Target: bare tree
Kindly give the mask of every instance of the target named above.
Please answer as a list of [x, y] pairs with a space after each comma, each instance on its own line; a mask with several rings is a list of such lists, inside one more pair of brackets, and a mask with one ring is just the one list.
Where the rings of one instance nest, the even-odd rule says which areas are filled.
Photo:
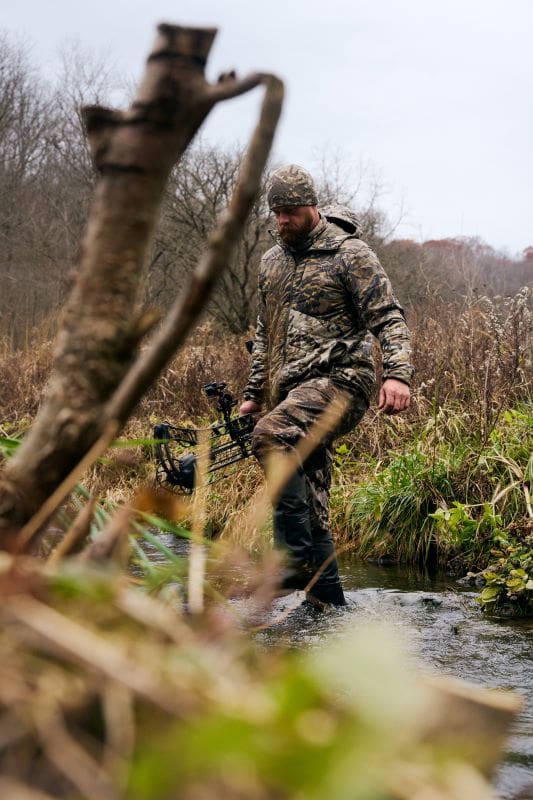
[[55, 91], [40, 79], [32, 65], [25, 45], [4, 33], [0, 38], [0, 233], [2, 243], [0, 309], [3, 319], [0, 331], [9, 336], [15, 347], [27, 339], [27, 330], [57, 311], [65, 296], [70, 278], [70, 269], [84, 226], [95, 176], [81, 117], [82, 104], [103, 102], [118, 83], [111, 68], [77, 43], [64, 48]]
[[36, 173], [44, 155], [43, 141], [49, 123], [45, 112], [47, 103], [46, 89], [39, 81], [30, 63], [26, 49], [22, 43], [13, 43], [5, 33], [0, 33], [0, 167], [3, 179], [3, 193], [11, 189], [24, 178]]
[[346, 205], [356, 212], [361, 224], [360, 237], [379, 253], [380, 247], [392, 237], [403, 216], [403, 208], [399, 207], [393, 220], [382, 209], [383, 199], [387, 192], [387, 188], [379, 172], [374, 165], [361, 159], [356, 165], [348, 159], [339, 148], [328, 146], [316, 160], [316, 167], [312, 170], [316, 180], [321, 205], [334, 204]]
[[32, 260], [36, 240], [33, 216], [38, 199], [39, 176], [46, 157], [46, 135], [50, 127], [50, 120], [47, 111], [49, 98], [47, 87], [39, 81], [30, 63], [26, 46], [9, 38], [6, 34], [0, 34], [0, 274], [2, 278], [2, 290], [0, 294], [0, 313], [4, 320], [3, 330], [14, 330], [18, 314], [33, 320], [35, 313], [33, 306], [34, 294], [30, 291], [20, 292], [21, 287], [30, 288], [33, 279]]
[[[243, 153], [242, 148], [222, 149], [201, 144], [189, 152], [171, 175], [164, 202], [161, 219], [157, 234], [150, 276], [150, 293], [165, 306], [165, 298], [173, 287], [185, 285], [207, 237], [222, 209], [227, 206], [236, 184]], [[257, 271], [261, 256], [268, 244], [267, 230], [269, 212], [262, 193], [255, 202], [232, 258], [217, 284], [207, 308], [211, 317], [225, 328], [235, 333], [245, 332], [255, 320]]]

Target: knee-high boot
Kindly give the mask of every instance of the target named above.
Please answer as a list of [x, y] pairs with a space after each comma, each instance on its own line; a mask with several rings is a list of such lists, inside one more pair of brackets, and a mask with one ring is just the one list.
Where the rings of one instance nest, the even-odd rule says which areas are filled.
[[306, 484], [304, 473], [301, 468], [295, 471], [285, 486], [273, 510], [274, 543], [276, 547], [286, 551], [288, 562], [288, 570], [282, 581], [282, 588], [291, 589], [304, 589], [313, 574], [313, 544]]

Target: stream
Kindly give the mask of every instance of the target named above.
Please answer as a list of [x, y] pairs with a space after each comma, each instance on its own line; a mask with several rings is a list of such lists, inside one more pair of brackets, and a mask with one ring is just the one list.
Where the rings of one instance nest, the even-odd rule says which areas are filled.
[[[495, 778], [495, 787], [502, 800], [510, 798], [531, 781], [533, 798], [533, 626], [531, 621], [495, 621], [483, 615], [476, 600], [476, 592], [458, 585], [453, 578], [445, 575], [430, 576], [410, 567], [377, 565], [364, 562], [348, 552], [338, 558], [348, 606], [324, 615], [302, 604], [286, 616], [284, 620], [259, 634], [260, 642], [268, 646], [282, 640], [294, 647], [305, 649], [322, 646], [332, 634], [339, 633], [353, 619], [355, 624], [375, 620], [383, 620], [399, 629], [405, 647], [424, 671], [450, 675], [480, 685], [514, 690], [524, 698], [525, 706], [515, 722], [504, 759], [499, 766]], [[169, 534], [160, 534], [161, 541], [175, 552], [186, 555], [187, 543]], [[276, 600], [273, 616], [289, 608], [292, 599], [288, 597]], [[161, 554], [145, 542], [142, 546], [152, 561], [162, 560]]]

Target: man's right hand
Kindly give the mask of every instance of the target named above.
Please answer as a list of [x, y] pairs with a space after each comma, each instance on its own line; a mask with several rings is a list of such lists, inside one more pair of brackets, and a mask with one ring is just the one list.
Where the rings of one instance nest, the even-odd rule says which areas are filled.
[[242, 415], [258, 413], [261, 409], [261, 405], [253, 400], [245, 400], [241, 405], [239, 409], [239, 415], [244, 416]]

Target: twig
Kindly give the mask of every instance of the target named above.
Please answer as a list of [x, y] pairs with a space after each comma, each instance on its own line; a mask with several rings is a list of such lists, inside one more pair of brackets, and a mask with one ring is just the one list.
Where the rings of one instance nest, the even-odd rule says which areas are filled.
[[54, 566], [66, 555], [76, 550], [82, 542], [86, 539], [90, 532], [90, 528], [96, 504], [96, 498], [92, 497], [80, 511], [63, 538], [52, 552], [47, 562], [50, 567]]
[[193, 503], [192, 536], [189, 558], [188, 589], [188, 598], [189, 610], [194, 614], [202, 614], [204, 607], [204, 594], [203, 590], [205, 574], [205, 564], [206, 554], [203, 540], [204, 536], [206, 509], [207, 479], [209, 463], [209, 437], [207, 431], [198, 431], [199, 437], [195, 481], [195, 494]]
[[136, 729], [132, 693], [125, 686], [120, 686], [115, 682], [108, 682], [102, 692], [102, 703], [106, 732], [106, 749], [104, 753], [103, 762], [104, 767], [111, 776], [116, 776], [116, 781], [121, 784], [121, 789], [126, 790], [128, 779], [128, 770], [134, 750]]

